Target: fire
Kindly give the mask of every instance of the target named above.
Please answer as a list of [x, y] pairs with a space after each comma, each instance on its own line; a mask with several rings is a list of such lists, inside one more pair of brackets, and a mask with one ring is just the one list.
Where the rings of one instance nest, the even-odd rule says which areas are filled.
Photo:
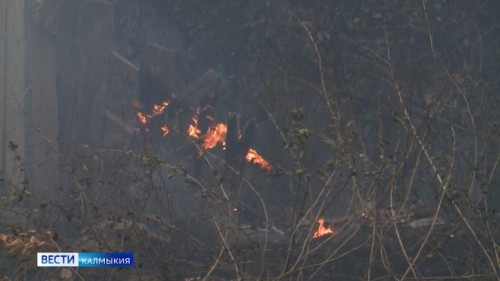
[[148, 117], [144, 114], [142, 112], [138, 112], [137, 111], [136, 116], [138, 120], [141, 124], [146, 124], [148, 121]]
[[[197, 108], [195, 115], [191, 119], [192, 121], [187, 130], [188, 135], [196, 139], [200, 139], [203, 141], [202, 146], [205, 149], [211, 149], [215, 147], [220, 142], [224, 147], [225, 143], [225, 140], [227, 132], [227, 125], [223, 123], [219, 123], [210, 127], [205, 134], [202, 135], [202, 133], [198, 126], [199, 115], [206, 110], [210, 109], [210, 105], [202, 109]], [[204, 117], [211, 121], [216, 120], [211, 116], [208, 115]]]
[[225, 144], [225, 140], [227, 132], [227, 125], [223, 123], [219, 123], [214, 126], [210, 127], [208, 131], [203, 137], [203, 142], [202, 147], [206, 149], [211, 149], [215, 147], [218, 143], [221, 143], [224, 148]]
[[187, 132], [189, 136], [197, 139], [198, 138], [199, 138], [201, 132], [199, 128], [198, 130], [198, 114], [196, 114], [196, 115], [192, 117], [192, 124], [189, 125]]
[[164, 136], [168, 135], [169, 131], [169, 127], [165, 124], [160, 127], [160, 128], [162, 135], [163, 136]]
[[167, 107], [169, 106], [169, 102], [168, 101], [164, 101], [160, 104], [157, 104], [153, 105], [153, 111], [152, 115], [154, 116], [162, 114]]
[[[138, 120], [141, 124], [146, 124], [150, 119], [154, 117], [162, 114], [169, 105], [169, 102], [165, 100], [160, 104], [154, 104], [153, 107], [152, 112], [151, 114], [147, 114], [140, 111], [136, 111], [136, 116]], [[141, 109], [142, 105], [137, 101], [133, 101], [132, 103], [132, 107], [133, 107], [137, 110]]]
[[318, 221], [319, 226], [315, 233], [313, 234], [313, 238], [317, 238], [322, 236], [330, 234], [334, 235], [335, 233], [335, 231], [330, 227], [325, 227], [324, 224], [324, 219], [322, 218], [321, 217]]
[[254, 164], [267, 171], [271, 171], [272, 169], [272, 167], [267, 160], [266, 160], [261, 156], [257, 153], [257, 151], [251, 148], [250, 148], [247, 153], [245, 157], [248, 162]]
[[[198, 123], [200, 116], [207, 119], [209, 123], [215, 123], [215, 118], [210, 114], [199, 115], [203, 113], [209, 113], [212, 108], [209, 104], [203, 108], [197, 108], [186, 131], [189, 137], [200, 140], [203, 149], [213, 149], [220, 143], [224, 149], [226, 144], [227, 124], [223, 123], [218, 123], [209, 127], [206, 133], [201, 131]], [[133, 100], [132, 105], [136, 111], [136, 117], [141, 124], [146, 124], [153, 118], [164, 113], [170, 103], [166, 100], [158, 104], [154, 104], [151, 113], [145, 113], [142, 111], [143, 107], [139, 102]], [[269, 172], [273, 169], [270, 163], [257, 153], [256, 149], [250, 148], [245, 157], [248, 162], [258, 166], [262, 169]], [[163, 136], [167, 136], [170, 130], [169, 126], [166, 124], [160, 125], [160, 131]], [[238, 132], [238, 138], [241, 138], [241, 132]]]

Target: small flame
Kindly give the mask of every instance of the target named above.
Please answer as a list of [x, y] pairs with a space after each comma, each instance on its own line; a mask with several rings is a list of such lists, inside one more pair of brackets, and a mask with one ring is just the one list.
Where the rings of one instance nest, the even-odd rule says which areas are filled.
[[163, 113], [167, 107], [168, 107], [169, 103], [168, 101], [164, 101], [160, 104], [157, 104], [153, 105], [153, 109], [151, 114], [147, 114], [139, 111], [138, 110], [142, 108], [142, 105], [137, 101], [133, 101], [132, 103], [132, 107], [133, 107], [137, 110], [136, 115], [136, 116], [138, 120], [141, 124], [145, 124], [152, 118]]
[[202, 147], [206, 149], [211, 149], [215, 147], [218, 143], [221, 143], [223, 147], [224, 145], [225, 147], [225, 140], [227, 132], [227, 125], [226, 125], [222, 123], [219, 123], [214, 126], [210, 127], [208, 131], [203, 137], [203, 142]]
[[154, 116], [162, 114], [167, 107], [169, 106], [169, 102], [168, 101], [164, 101], [160, 104], [157, 104], [153, 105], [153, 111], [152, 115]]
[[199, 138], [201, 132], [200, 129], [197, 128], [198, 124], [198, 114], [196, 114], [196, 115], [192, 117], [192, 124], [189, 125], [187, 132], [189, 136], [197, 139], [198, 138]]
[[146, 124], [148, 122], [148, 118], [145, 114], [141, 112], [137, 112], [136, 115], [136, 116], [138, 120], [141, 124]]
[[250, 148], [247, 153], [245, 158], [248, 162], [256, 165], [265, 170], [270, 172], [272, 169], [272, 167], [267, 160], [266, 160], [261, 156], [257, 153], [257, 151], [251, 148]]
[[318, 221], [319, 226], [315, 233], [313, 234], [313, 238], [317, 238], [322, 236], [330, 234], [334, 235], [335, 233], [335, 231], [330, 227], [325, 227], [324, 224], [324, 219], [322, 218], [321, 217]]
[[162, 135], [162, 136], [166, 137], [164, 136], [168, 135], [169, 131], [169, 127], [165, 124], [160, 127], [160, 128]]

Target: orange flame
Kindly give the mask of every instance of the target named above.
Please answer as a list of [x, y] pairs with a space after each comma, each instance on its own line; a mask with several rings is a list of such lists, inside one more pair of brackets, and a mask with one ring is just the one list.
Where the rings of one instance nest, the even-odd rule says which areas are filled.
[[160, 127], [160, 128], [162, 135], [162, 136], [166, 137], [164, 136], [168, 135], [169, 131], [169, 127], [165, 124]]
[[210, 127], [208, 131], [203, 137], [203, 142], [202, 147], [206, 149], [211, 149], [215, 147], [218, 143], [221, 143], [223, 147], [224, 145], [225, 147], [225, 140], [227, 132], [227, 125], [226, 125], [222, 123], [219, 123], [214, 126]]
[[322, 236], [330, 234], [334, 235], [335, 233], [335, 231], [330, 227], [325, 227], [324, 224], [324, 219], [322, 218], [321, 217], [318, 221], [319, 226], [315, 233], [313, 234], [313, 238], [317, 238]]
[[265, 170], [270, 172], [272, 169], [272, 167], [267, 160], [266, 160], [256, 152], [257, 151], [251, 148], [250, 148], [247, 153], [245, 158], [248, 162], [256, 165]]
[[[146, 114], [142, 112], [138, 111], [137, 111], [136, 116], [138, 120], [141, 124], [145, 124], [152, 118], [163, 113], [168, 106], [169, 102], [165, 100], [161, 104], [157, 104], [153, 105], [153, 109], [151, 114]], [[142, 108], [142, 106], [138, 101], [134, 101], [133, 100], [132, 105], [136, 110], [138, 110]]]
[[[195, 114], [192, 118], [192, 124], [189, 125], [187, 132], [189, 136], [198, 139], [201, 132], [200, 129], [197, 128], [198, 124], [198, 114]], [[198, 113], [199, 109], [197, 112]]]
[[148, 117], [144, 114], [142, 112], [138, 112], [137, 111], [136, 116], [138, 120], [141, 124], [146, 124], [148, 121]]
[[[197, 108], [195, 114], [192, 118], [192, 122], [188, 127], [187, 132], [190, 137], [197, 139], [201, 138], [203, 140], [202, 147], [205, 149], [211, 149], [215, 147], [220, 142], [224, 147], [225, 143], [225, 140], [227, 132], [227, 125], [223, 123], [219, 123], [210, 127], [207, 132], [203, 136], [201, 131], [198, 127], [198, 122], [200, 113], [210, 108], [210, 105], [202, 109]], [[205, 116], [209, 121], [213, 121], [215, 119], [211, 116]]]
[[162, 114], [167, 107], [169, 106], [169, 102], [165, 100], [161, 104], [157, 104], [153, 105], [153, 111], [152, 115], [154, 116]]

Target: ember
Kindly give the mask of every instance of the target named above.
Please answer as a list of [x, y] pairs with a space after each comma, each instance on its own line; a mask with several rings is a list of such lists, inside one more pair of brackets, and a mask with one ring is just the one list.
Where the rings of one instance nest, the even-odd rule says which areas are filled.
[[258, 166], [263, 169], [267, 171], [271, 171], [272, 169], [272, 167], [267, 160], [266, 160], [261, 156], [257, 153], [257, 151], [251, 148], [250, 148], [247, 153], [245, 159], [250, 163]]
[[313, 238], [316, 238], [330, 234], [334, 235], [335, 233], [335, 231], [330, 227], [325, 227], [324, 224], [324, 219], [322, 218], [321, 217], [318, 221], [319, 226], [315, 233], [313, 234]]

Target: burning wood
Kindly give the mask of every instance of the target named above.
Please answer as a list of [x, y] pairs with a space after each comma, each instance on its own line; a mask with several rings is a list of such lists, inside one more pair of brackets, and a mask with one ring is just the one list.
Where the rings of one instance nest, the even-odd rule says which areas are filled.
[[259, 166], [262, 169], [268, 171], [268, 172], [272, 170], [272, 167], [267, 160], [266, 160], [261, 156], [257, 153], [257, 151], [251, 148], [250, 148], [247, 153], [245, 157], [248, 162], [255, 165]]
[[322, 218], [321, 217], [318, 221], [318, 228], [314, 234], [313, 233], [313, 238], [318, 238], [329, 234], [334, 235], [337, 233], [330, 227], [325, 227], [324, 224], [324, 219]]

